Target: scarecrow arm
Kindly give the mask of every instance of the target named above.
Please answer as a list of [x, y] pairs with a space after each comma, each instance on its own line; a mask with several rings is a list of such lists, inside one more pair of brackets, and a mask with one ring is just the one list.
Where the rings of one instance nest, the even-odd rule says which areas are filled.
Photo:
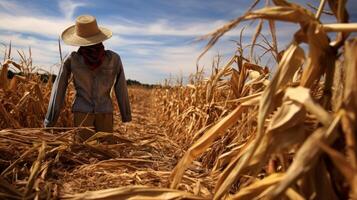
[[58, 76], [57, 76], [52, 88], [50, 99], [46, 116], [44, 122], [44, 126], [46, 127], [50, 127], [54, 126], [58, 118], [64, 102], [66, 91], [68, 85], [68, 81], [71, 73], [70, 66], [71, 65], [70, 61], [71, 57], [68, 57], [65, 61], [63, 65], [61, 67]]
[[130, 103], [128, 93], [126, 81], [122, 63], [120, 57], [118, 56], [119, 57], [118, 62], [118, 68], [119, 68], [114, 88], [115, 89], [115, 93], [119, 107], [121, 115], [122, 121], [125, 122], [129, 122], [132, 120], [131, 113]]

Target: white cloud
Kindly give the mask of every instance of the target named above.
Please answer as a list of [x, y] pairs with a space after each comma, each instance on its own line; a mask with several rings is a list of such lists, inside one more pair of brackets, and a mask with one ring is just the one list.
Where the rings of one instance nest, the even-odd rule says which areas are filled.
[[[168, 46], [155, 47], [150, 54], [150, 58], [135, 59], [135, 60], [125, 57], [122, 58], [126, 73], [128, 78], [132, 77], [136, 78], [144, 82], [155, 83], [163, 80], [171, 75], [175, 78], [181, 74], [186, 77], [195, 72], [196, 68], [196, 60], [198, 56], [203, 50], [196, 44], [190, 44], [188, 45], [182, 45], [167, 47]], [[234, 54], [234, 44], [226, 40], [221, 42], [204, 56], [199, 62], [200, 68], [204, 65], [206, 72], [210, 72], [213, 57], [217, 55], [218, 51], [223, 56], [221, 65], [225, 64], [230, 57]]]
[[[143, 35], [143, 36], [147, 35], [152, 36], [150, 35], [161, 36], [188, 36], [193, 37], [202, 36], [215, 30], [223, 26], [228, 22], [223, 20], [207, 21], [196, 21], [189, 23], [182, 24], [172, 23], [165, 19], [161, 19], [152, 23], [146, 24], [140, 24], [134, 23], [126, 24], [122, 24], [115, 22], [116, 23], [109, 22], [102, 25], [109, 27], [115, 33], [127, 35], [132, 35], [130, 34], [139, 35]], [[239, 30], [236, 29], [229, 32], [226, 34], [231, 36], [235, 35], [239, 35]], [[254, 27], [250, 27], [245, 30], [245, 34], [250, 34], [254, 32]]]
[[82, 2], [75, 1], [69, 0], [62, 0], [60, 1], [59, 2], [59, 7], [62, 13], [65, 17], [66, 20], [70, 20], [74, 18], [73, 17], [75, 11], [78, 7], [82, 7], [87, 5], [86, 3]]
[[54, 38], [58, 38], [61, 32], [67, 27], [74, 24], [72, 19], [74, 13], [77, 8], [83, 6], [88, 5], [82, 2], [77, 2], [69, 0], [62, 0], [58, 2], [60, 10], [63, 16], [51, 16], [39, 14], [39, 8], [33, 7], [28, 7], [24, 5], [17, 3], [4, 0], [0, 0], [0, 19], [1, 17], [0, 29], [10, 31], [21, 33], [28, 33], [35, 34], [39, 36]]
[[26, 7], [25, 7], [21, 4], [18, 3], [14, 1], [4, 0], [0, 0], [0, 11], [8, 14], [25, 15], [30, 15], [34, 13], [32, 12], [36, 12], [36, 13], [40, 10], [36, 8], [30, 5], [29, 5]]
[[65, 20], [60, 18], [56, 18], [48, 17], [47, 18], [32, 16], [20, 16], [5, 14], [0, 14], [1, 21], [0, 25], [0, 29], [20, 33], [28, 33], [35, 34], [41, 36], [53, 38], [57, 38], [63, 29], [71, 24], [71, 22]]
[[[105, 42], [107, 48], [126, 53], [128, 56], [123, 58], [127, 77], [133, 79], [149, 83], [154, 83], [161, 79], [166, 78], [169, 74], [176, 75], [181, 73], [186, 76], [195, 71], [196, 61], [197, 57], [202, 51], [202, 43], [189, 44], [187, 40], [192, 40], [199, 36], [209, 33], [220, 27], [227, 22], [223, 20], [198, 20], [183, 24], [162, 19], [147, 24], [143, 24], [120, 17], [114, 16], [110, 19], [117, 18], [117, 20], [105, 21], [99, 21], [99, 24], [110, 28], [114, 34], [112, 38]], [[58, 1], [60, 10], [63, 16], [46, 16], [36, 15], [35, 8], [27, 8], [9, 1], [0, 0], [0, 16], [1, 20], [0, 27], [0, 42], [7, 44], [11, 39], [14, 48], [27, 50], [31, 45], [34, 63], [49, 71], [57, 72], [58, 68], [52, 66], [59, 61], [58, 45], [57, 40], [61, 32], [67, 27], [73, 24], [73, 16], [77, 8], [90, 5], [82, 2], [68, 0]], [[227, 33], [215, 47], [200, 61], [200, 65], [205, 67], [210, 70], [213, 56], [219, 52], [227, 57], [234, 53], [235, 47], [233, 42], [227, 40], [231, 38], [238, 39], [240, 27]], [[182, 41], [186, 40], [186, 43], [170, 43], [170, 47], [161, 37], [162, 36], [178, 39]], [[78, 48], [66, 45], [62, 45], [64, 55]], [[280, 29], [278, 35], [283, 36], [291, 34], [291, 28]], [[244, 34], [250, 36], [254, 34], [255, 26], [246, 29]], [[265, 27], [262, 32], [268, 33]]]
[[[204, 35], [224, 25], [227, 22], [222, 20], [210, 21], [201, 21], [189, 23], [182, 25], [178, 25], [174, 23], [170, 23], [166, 20], [162, 19], [155, 22], [147, 24], [128, 23], [112, 22], [104, 23], [100, 25], [110, 28], [114, 34], [145, 36], [186, 36], [195, 37]], [[74, 24], [73, 20], [69, 19], [72, 17], [75, 8], [80, 5], [72, 6], [72, 9], [66, 17], [48, 17], [32, 15], [16, 15], [4, 13], [0, 14], [1, 21], [0, 25], [0, 29], [22, 33], [30, 33], [42, 36], [54, 38], [59, 36], [60, 33], [67, 27]], [[238, 35], [240, 31], [235, 30], [226, 34], [230, 35]], [[249, 28], [244, 32], [248, 34], [255, 30], [253, 28]]]
[[119, 46], [136, 45], [159, 45], [163, 43], [155, 40], [136, 39], [128, 39], [121, 36], [119, 35], [121, 34], [117, 34], [113, 36], [109, 39], [107, 43], [114, 46]]

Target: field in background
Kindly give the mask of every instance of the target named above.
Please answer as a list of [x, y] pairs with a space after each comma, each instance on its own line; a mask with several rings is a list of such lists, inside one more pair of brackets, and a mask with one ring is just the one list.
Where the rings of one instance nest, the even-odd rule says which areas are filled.
[[[14, 199], [24, 197], [40, 199], [58, 197], [69, 199], [171, 199], [179, 198], [198, 199], [357, 199], [356, 115], [357, 111], [357, 38], [349, 37], [349, 33], [357, 30], [357, 25], [348, 23], [348, 14], [344, 7], [344, 1], [321, 1], [321, 5], [313, 12], [299, 5], [279, 0], [275, 0], [273, 6], [255, 10], [255, 3], [247, 12], [206, 37], [209, 41], [204, 53], [225, 33], [245, 20], [259, 20], [251, 45], [245, 46], [238, 41], [236, 55], [227, 63], [214, 62], [211, 74], [206, 78], [200, 69], [190, 77], [189, 84], [165, 85], [151, 89], [140, 87], [130, 87], [129, 91], [133, 109], [133, 123], [123, 124], [116, 117], [114, 134], [98, 133], [84, 143], [77, 143], [72, 139], [78, 128], [65, 128], [72, 127], [70, 105], [74, 94], [73, 85], [69, 86], [66, 104], [56, 129], [29, 128], [41, 126], [47, 106], [52, 81], [42, 82], [41, 77], [31, 73], [31, 60], [23, 55], [21, 64], [9, 60], [2, 64], [0, 88], [0, 160], [0, 197]], [[284, 51], [278, 51], [275, 24], [276, 20], [300, 24], [300, 29], [292, 36], [290, 45]], [[276, 72], [272, 75], [267, 68], [259, 63], [257, 48], [261, 48], [276, 61]], [[335, 16], [338, 24], [320, 24], [319, 19], [326, 11]], [[4, 75], [9, 65], [17, 68], [24, 73], [10, 80]], [[269, 37], [261, 35], [262, 26], [268, 26], [270, 31]], [[327, 32], [335, 32], [334, 38]], [[308, 44], [304, 50], [301, 44]], [[117, 105], [114, 112], [118, 113]]]

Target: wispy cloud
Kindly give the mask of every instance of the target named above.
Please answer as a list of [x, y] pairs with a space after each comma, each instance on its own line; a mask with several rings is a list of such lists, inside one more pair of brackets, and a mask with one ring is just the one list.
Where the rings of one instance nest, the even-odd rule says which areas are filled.
[[77, 8], [86, 6], [87, 4], [83, 2], [70, 0], [62, 0], [60, 1], [59, 2], [59, 6], [60, 10], [65, 17], [66, 20], [70, 20], [73, 19], [74, 12], [75, 12]]
[[60, 32], [72, 22], [59, 18], [47, 17], [47, 18], [32, 16], [19, 16], [7, 14], [0, 14], [1, 21], [0, 25], [0, 29], [20, 33], [35, 34], [35, 35], [44, 37], [57, 38]]
[[6, 0], [1, 0], [0, 3], [0, 11], [4, 13], [20, 15], [31, 15], [31, 12], [38, 12], [38, 10], [32, 6], [30, 7], [25, 8], [23, 5], [18, 3], [18, 2]]
[[[83, 13], [96, 14], [99, 25], [104, 26], [112, 30], [114, 34], [110, 40], [105, 41], [106, 48], [111, 49], [121, 54], [125, 67], [127, 78], [135, 79], [145, 82], [152, 83], [163, 79], [170, 74], [174, 75], [181, 73], [185, 76], [195, 71], [196, 57], [200, 54], [205, 43], [190, 43], [197, 37], [209, 33], [225, 24], [231, 17], [222, 17], [229, 6], [234, 4], [235, 0], [230, 0], [230, 5], [226, 2], [209, 1], [204, 4], [189, 0], [183, 4], [181, 1], [169, 2], [164, 1], [155, 6], [148, 2], [145, 6], [150, 7], [140, 7], [142, 3], [135, 2], [130, 8], [134, 13], [121, 14], [127, 10], [121, 8], [120, 12], [116, 11], [123, 2], [130, 4], [132, 1], [113, 2], [109, 4], [91, 1], [58, 0], [56, 5], [43, 0], [33, 1], [31, 5], [17, 1], [0, 0], [0, 42], [7, 43], [11, 40], [14, 47], [25, 50], [31, 45], [34, 63], [49, 71], [57, 72], [57, 67], [49, 67], [59, 61], [57, 40], [61, 32], [67, 27], [74, 24], [74, 17]], [[219, 52], [227, 57], [234, 53], [235, 45], [230, 39], [238, 39], [241, 27], [229, 32], [199, 63], [209, 69], [213, 57]], [[296, 28], [282, 25], [287, 28], [279, 29], [278, 36], [288, 38]], [[62, 45], [64, 55], [78, 48]], [[255, 27], [251, 26], [245, 30], [245, 35], [253, 35]], [[240, 13], [244, 8], [236, 9], [230, 9], [228, 13]], [[268, 30], [265, 26], [263, 33], [268, 34]], [[250, 38], [245, 36], [244, 41], [249, 42]], [[191, 18], [187, 13], [194, 14]], [[149, 10], [154, 8], [154, 13]], [[195, 9], [195, 14], [191, 9]], [[217, 13], [211, 15], [213, 11]]]
[[[149, 23], [135, 23], [129, 20], [123, 20], [114, 22], [110, 21], [98, 22], [102, 25], [112, 29], [113, 32], [123, 35], [162, 36], [186, 36], [195, 37], [206, 34], [220, 27], [227, 22], [224, 20], [207, 20], [193, 21], [189, 23], [179, 24], [170, 22], [166, 19], [157, 19], [156, 21]], [[59, 6], [62, 12], [65, 17], [59, 16], [47, 16], [45, 17], [40, 15], [36, 16], [35, 14], [26, 15], [5, 13], [0, 13], [0, 18], [2, 19], [2, 23], [0, 23], [0, 29], [23, 33], [30, 33], [48, 37], [57, 37], [63, 29], [74, 23], [72, 19], [76, 8], [87, 5], [83, 3], [75, 3], [69, 0], [59, 1]], [[14, 5], [13, 13], [22, 13], [17, 11], [26, 10], [23, 7]], [[229, 35], [236, 35], [238, 32], [230, 32]], [[247, 29], [246, 32], [254, 31], [252, 29]]]

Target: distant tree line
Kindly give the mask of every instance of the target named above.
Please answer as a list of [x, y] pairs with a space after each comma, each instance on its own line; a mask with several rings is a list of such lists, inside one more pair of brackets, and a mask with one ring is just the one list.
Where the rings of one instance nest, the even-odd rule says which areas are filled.
[[132, 86], [142, 86], [147, 88], [151, 88], [158, 87], [158, 85], [154, 84], [148, 84], [142, 83], [136, 80], [127, 79], [126, 82], [127, 80], [127, 85]]

